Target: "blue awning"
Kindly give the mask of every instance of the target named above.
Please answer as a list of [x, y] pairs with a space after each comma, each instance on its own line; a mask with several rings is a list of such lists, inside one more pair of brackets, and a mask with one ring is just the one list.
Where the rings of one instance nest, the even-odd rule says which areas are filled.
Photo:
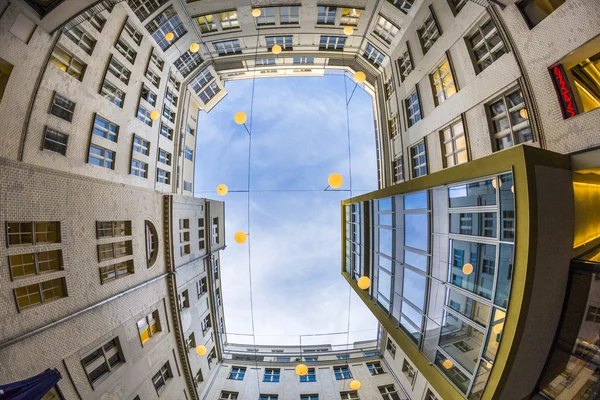
[[0, 400], [39, 400], [55, 386], [61, 378], [60, 373], [55, 369], [48, 369], [40, 374], [24, 380], [17, 382], [0, 386]]

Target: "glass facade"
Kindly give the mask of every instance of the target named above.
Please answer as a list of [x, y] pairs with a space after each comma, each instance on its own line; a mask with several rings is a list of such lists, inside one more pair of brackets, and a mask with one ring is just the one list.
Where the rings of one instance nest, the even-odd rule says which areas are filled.
[[[478, 180], [346, 205], [346, 270], [355, 280], [364, 274], [371, 277], [370, 297], [456, 388], [471, 400], [478, 400], [483, 392], [500, 344], [509, 300], [513, 266], [515, 229], [514, 185], [512, 173], [504, 173]], [[370, 244], [372, 251], [364, 254], [362, 242]]]

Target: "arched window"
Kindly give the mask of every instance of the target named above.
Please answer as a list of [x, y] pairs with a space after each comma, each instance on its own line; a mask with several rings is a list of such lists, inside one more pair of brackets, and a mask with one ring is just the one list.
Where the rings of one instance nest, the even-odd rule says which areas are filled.
[[156, 229], [150, 221], [146, 220], [145, 223], [145, 229], [146, 249], [147, 267], [150, 268], [153, 266], [157, 258], [158, 250], [158, 237]]

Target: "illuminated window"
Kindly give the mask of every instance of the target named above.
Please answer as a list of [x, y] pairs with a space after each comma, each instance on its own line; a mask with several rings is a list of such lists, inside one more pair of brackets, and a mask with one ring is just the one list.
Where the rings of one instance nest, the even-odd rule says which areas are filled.
[[197, 17], [197, 20], [199, 24], [202, 33], [206, 33], [213, 32], [217, 31], [217, 26], [215, 22], [214, 16], [211, 14], [207, 15]]
[[63, 269], [62, 260], [62, 250], [55, 250], [51, 251], [48, 251], [8, 256], [10, 268], [12, 278], [16, 278], [53, 271], [58, 271]]
[[352, 26], [356, 27], [358, 25], [361, 12], [361, 10], [360, 9], [352, 8], [343, 8], [341, 17], [340, 21], [340, 25], [345, 26]]
[[57, 45], [54, 49], [50, 58], [50, 62], [66, 73], [81, 81], [83, 78], [86, 66], [84, 63], [76, 58], [66, 50], [61, 47]]
[[442, 63], [437, 66], [432, 74], [430, 74], [430, 78], [436, 106], [440, 104], [456, 93], [456, 87], [449, 61], [446, 57], [442, 62]]
[[398, 114], [394, 113], [389, 121], [390, 133], [391, 138], [393, 138], [400, 134], [400, 128]]
[[565, 0], [555, 0], [551, 1], [545, 0], [522, 0], [516, 4], [523, 15], [530, 28], [534, 27], [538, 24], [565, 2]]
[[60, 230], [60, 222], [6, 222], [6, 229], [8, 241], [8, 246], [21, 245], [41, 244], [46, 243], [61, 243]]
[[488, 106], [490, 122], [496, 151], [511, 147], [514, 144], [518, 144], [532, 141], [533, 137], [528, 116], [528, 112], [521, 92], [518, 88], [516, 91], [510, 92]]
[[462, 120], [460, 120], [440, 131], [440, 140], [442, 149], [444, 165], [445, 168], [464, 163], [468, 161], [467, 146]]
[[141, 319], [137, 323], [137, 325], [141, 342], [144, 343], [151, 339], [155, 334], [161, 331], [160, 320], [158, 310], [155, 311]]
[[239, 21], [237, 16], [237, 12], [234, 10], [232, 11], [231, 11], [219, 13], [219, 19], [223, 30], [227, 30], [232, 29], [239, 28]]

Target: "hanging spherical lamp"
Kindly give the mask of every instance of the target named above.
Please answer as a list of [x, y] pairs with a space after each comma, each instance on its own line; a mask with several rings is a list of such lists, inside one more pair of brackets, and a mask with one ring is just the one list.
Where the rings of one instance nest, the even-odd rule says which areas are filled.
[[308, 374], [308, 367], [304, 364], [298, 364], [295, 368], [296, 373], [300, 376], [304, 376]]
[[168, 41], [172, 41], [174, 38], [174, 34], [173, 32], [169, 32], [165, 34], [165, 39]]
[[197, 345], [195, 349], [197, 354], [201, 356], [204, 356], [207, 352], [207, 348], [203, 345]]
[[253, 17], [259, 17], [261, 14], [261, 10], [257, 8], [258, 9], [253, 9], [251, 13]]
[[150, 114], [150, 119], [153, 121], [157, 120], [160, 116], [160, 112], [157, 110], [153, 110]]
[[452, 361], [447, 359], [442, 363], [442, 364], [445, 369], [450, 369], [453, 365]]
[[282, 51], [282, 49], [280, 45], [276, 44], [272, 47], [271, 51], [275, 54], [280, 54]]
[[225, 196], [228, 192], [228, 188], [227, 185], [223, 184], [219, 184], [216, 189], [217, 193], [221, 196]]
[[247, 119], [247, 115], [244, 112], [240, 111], [241, 112], [237, 112], [234, 116], [234, 120], [237, 124], [241, 125], [245, 123]]
[[365, 73], [361, 71], [357, 71], [354, 75], [354, 81], [357, 83], [361, 83], [365, 82], [366, 78], [366, 74]]
[[463, 274], [468, 275], [470, 275], [473, 271], [473, 265], [469, 263], [467, 263], [463, 265], [462, 270]]
[[526, 108], [522, 108], [519, 112], [519, 114], [522, 118], [527, 119], [528, 119], [528, 113]]
[[365, 290], [369, 288], [371, 283], [371, 282], [370, 278], [366, 276], [361, 276], [363, 277], [359, 278], [357, 283], [360, 289]]
[[330, 186], [335, 189], [339, 188], [342, 186], [343, 182], [343, 178], [340, 174], [336, 173], [334, 173], [329, 176], [328, 181], [329, 186]]
[[197, 43], [192, 43], [189, 48], [189, 51], [193, 53], [197, 53], [199, 51], [200, 45]]
[[235, 233], [234, 238], [234, 239], [237, 243], [241, 244], [245, 243], [247, 239], [247, 235], [245, 232], [239, 231]]
[[345, 35], [349, 36], [353, 34], [354, 30], [351, 26], [348, 26], [344, 27], [343, 31]]
[[512, 185], [511, 188], [511, 192], [514, 193], [514, 185]]
[[360, 381], [356, 380], [353, 380], [350, 384], [350, 388], [355, 391], [360, 389], [361, 385]]

